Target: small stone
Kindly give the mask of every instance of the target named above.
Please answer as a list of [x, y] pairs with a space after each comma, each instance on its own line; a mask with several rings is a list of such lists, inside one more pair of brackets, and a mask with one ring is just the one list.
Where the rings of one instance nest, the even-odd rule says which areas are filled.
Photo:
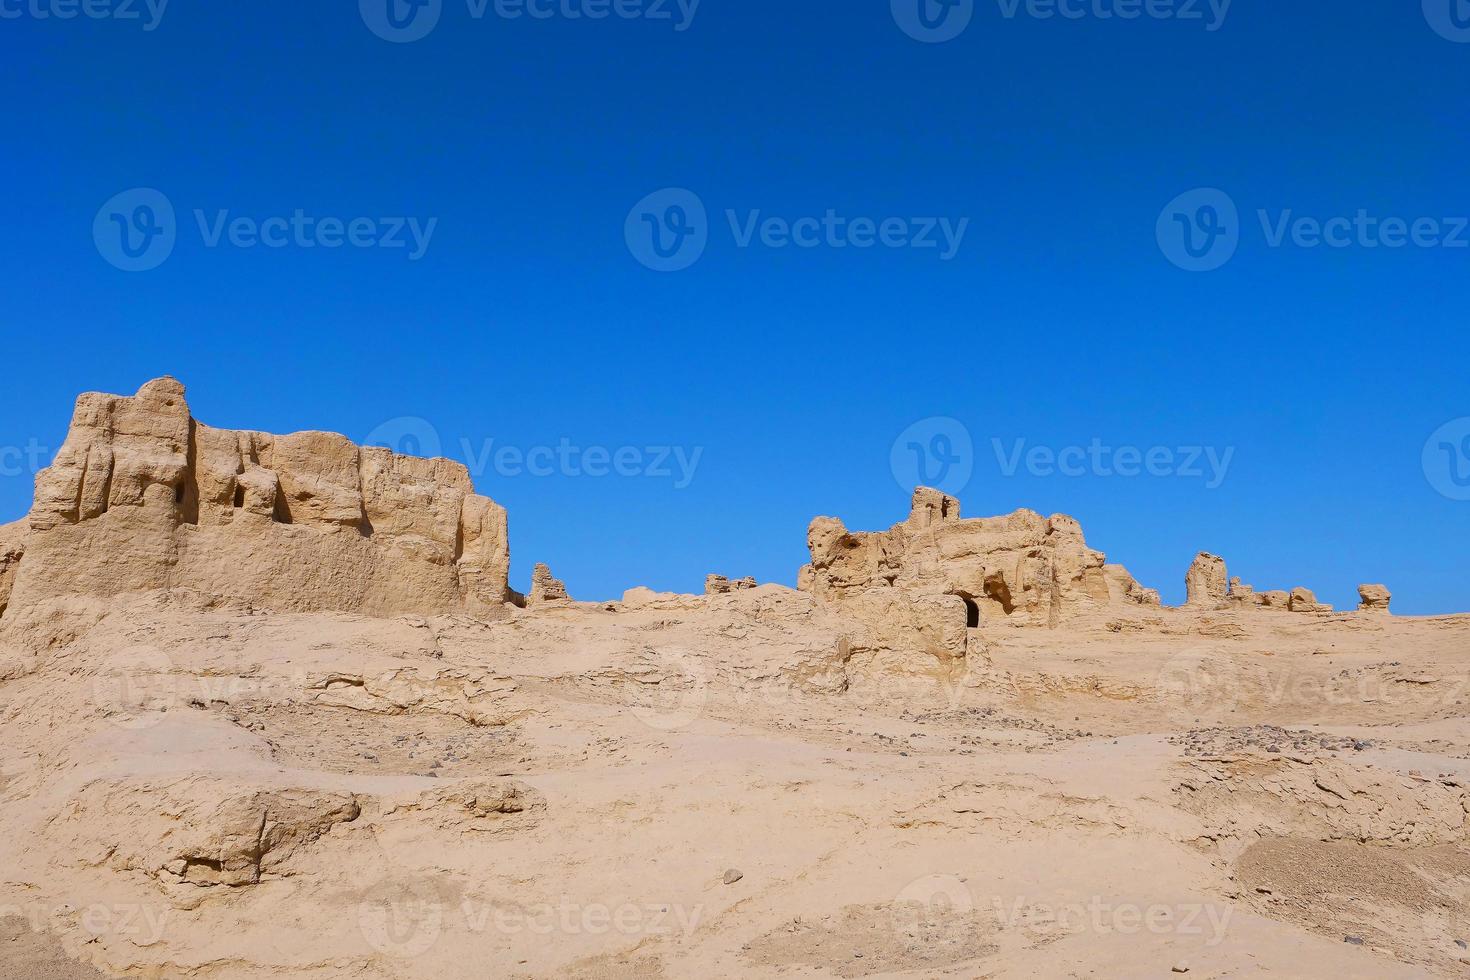
[[741, 871], [732, 868], [725, 872], [723, 878], [723, 884], [730, 885], [736, 883], [744, 877]]
[[1360, 946], [1364, 944], [1364, 939], [1359, 936], [1348, 935], [1344, 937], [1343, 942], [1350, 944]]
[[1455, 943], [1459, 948], [1464, 949], [1470, 948], [1470, 944], [1467, 944], [1467, 941], [1460, 939], [1456, 939]]
[[1172, 968], [1172, 972], [1175, 973], [1181, 974], [1189, 972], [1190, 968], [1186, 962], [1182, 962], [1175, 964]]

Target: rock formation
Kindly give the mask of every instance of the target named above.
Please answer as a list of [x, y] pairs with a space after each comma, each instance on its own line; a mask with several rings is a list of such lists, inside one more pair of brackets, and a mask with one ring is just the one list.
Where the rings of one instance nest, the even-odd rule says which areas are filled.
[[1304, 587], [1298, 587], [1291, 590], [1289, 594], [1289, 609], [1294, 612], [1332, 612], [1332, 606], [1318, 601], [1313, 591]]
[[[1364, 584], [1357, 587], [1360, 599], [1358, 611], [1389, 614], [1392, 595], [1385, 585], [1378, 584]], [[3, 603], [3, 586], [0, 586], [0, 603]]]
[[554, 577], [546, 564], [539, 563], [534, 566], [532, 578], [532, 589], [527, 598], [527, 605], [537, 605], [548, 602], [570, 600], [565, 584]]
[[137, 591], [183, 588], [282, 610], [359, 612], [374, 615], [500, 610], [508, 595], [507, 516], [503, 508], [474, 492], [467, 469], [456, 462], [403, 457], [383, 448], [359, 448], [340, 435], [312, 431], [283, 436], [210, 428], [192, 418], [181, 383], [168, 377], [149, 382], [133, 397], [90, 393], [79, 397], [67, 438], [52, 465], [37, 476], [35, 502], [20, 539], [0, 530], [0, 606], [8, 589], [17, 603], [65, 595], [109, 597]]
[[24, 553], [24, 522], [20, 522], [0, 527], [0, 616], [3, 616], [8, 605], [19, 563]]
[[1105, 604], [1115, 599], [1114, 590], [1136, 589], [1135, 601], [1146, 601], [1148, 592], [1137, 588], [1125, 571], [1108, 573], [1103, 553], [1087, 548], [1079, 523], [1063, 514], [1046, 517], [1026, 509], [1002, 517], [961, 519], [959, 501], [934, 489], [916, 489], [908, 519], [884, 532], [850, 532], [837, 518], [819, 517], [810, 526], [807, 539], [813, 561], [800, 572], [798, 588], [835, 603], [873, 605], [874, 597], [949, 598], [957, 616], [963, 616], [961, 627], [1000, 622], [1016, 625], [1051, 625], [1072, 608]]
[[757, 581], [752, 577], [735, 580], [731, 580], [724, 576], [712, 574], [706, 577], [705, 590], [705, 595], [713, 595], [726, 594], [737, 591], [757, 588]]
[[1187, 605], [1208, 608], [1217, 608], [1226, 603], [1229, 593], [1229, 583], [1225, 561], [1220, 556], [1205, 552], [1199, 552], [1186, 574]]

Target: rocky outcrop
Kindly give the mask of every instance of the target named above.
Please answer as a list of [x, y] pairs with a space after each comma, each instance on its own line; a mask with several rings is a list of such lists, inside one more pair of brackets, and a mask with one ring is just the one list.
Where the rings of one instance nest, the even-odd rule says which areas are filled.
[[66, 441], [51, 466], [37, 476], [34, 508], [28, 518], [23, 560], [14, 566], [12, 604], [65, 595], [108, 597], [139, 591], [184, 588], [281, 610], [358, 612], [373, 615], [499, 610], [508, 596], [507, 517], [503, 508], [474, 492], [467, 469], [457, 462], [404, 457], [382, 448], [357, 447], [343, 436], [315, 431], [282, 436], [210, 428], [192, 418], [181, 383], [164, 377], [144, 385], [134, 397], [87, 393], [79, 398]]
[[555, 578], [546, 564], [538, 562], [533, 570], [531, 591], [527, 597], [527, 605], [539, 605], [547, 602], [568, 601], [569, 597], [565, 584], [560, 580]]
[[16, 523], [0, 527], [0, 616], [3, 616], [8, 606], [17, 570], [24, 553], [24, 523]]
[[1161, 597], [1158, 590], [1144, 587], [1134, 579], [1124, 566], [1117, 564], [1104, 565], [1104, 572], [1109, 584], [1110, 596], [1113, 601], [1127, 602], [1145, 606], [1157, 607], [1161, 606]]
[[1220, 556], [1201, 551], [1193, 561], [1186, 575], [1187, 605], [1205, 608], [1219, 608], [1227, 602], [1229, 591], [1229, 583], [1225, 561]]
[[712, 574], [706, 577], [705, 590], [705, 595], [717, 595], [757, 588], [757, 581], [752, 577], [735, 580], [731, 580], [724, 576]]
[[86, 785], [48, 831], [79, 864], [144, 874], [164, 884], [237, 887], [254, 885], [269, 877], [290, 877], [295, 857], [337, 826], [357, 820], [362, 810], [351, 794], [294, 788], [242, 785], [240, 779], [192, 774], [160, 779], [95, 780]]
[[1358, 587], [1360, 601], [1358, 609], [1362, 612], [1389, 614], [1390, 606], [1392, 595], [1386, 586], [1379, 584], [1363, 584]]
[[1304, 587], [1298, 587], [1291, 590], [1289, 594], [1289, 609], [1293, 612], [1311, 613], [1320, 612], [1330, 612], [1334, 610], [1331, 605], [1319, 602], [1313, 591]]
[[[799, 574], [799, 588], [831, 602], [849, 604], [873, 590], [890, 590], [891, 595], [914, 597], [955, 597], [969, 627], [1001, 622], [1017, 625], [1051, 625], [1074, 608], [1108, 605], [1127, 572], [1105, 572], [1105, 555], [1087, 547], [1079, 523], [1065, 514], [1046, 517], [1026, 509], [1002, 517], [961, 519], [959, 501], [936, 490], [920, 488], [914, 492], [909, 519], [883, 532], [850, 532], [837, 518], [819, 517], [810, 526], [807, 538], [812, 560]], [[1134, 586], [1135, 601], [1147, 601], [1146, 591]]]

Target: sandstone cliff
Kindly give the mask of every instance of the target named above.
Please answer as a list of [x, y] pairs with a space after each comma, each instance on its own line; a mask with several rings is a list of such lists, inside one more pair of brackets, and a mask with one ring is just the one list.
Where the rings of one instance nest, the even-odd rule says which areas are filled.
[[66, 441], [53, 464], [37, 476], [35, 503], [26, 523], [0, 529], [0, 607], [67, 595], [109, 597], [139, 591], [182, 588], [280, 610], [358, 612], [373, 615], [499, 610], [509, 596], [506, 510], [474, 492], [469, 473], [460, 463], [399, 456], [384, 448], [359, 448], [343, 436], [313, 431], [281, 436], [211, 428], [193, 419], [178, 380], [163, 378], [148, 383], [133, 397], [91, 393], [79, 397]]

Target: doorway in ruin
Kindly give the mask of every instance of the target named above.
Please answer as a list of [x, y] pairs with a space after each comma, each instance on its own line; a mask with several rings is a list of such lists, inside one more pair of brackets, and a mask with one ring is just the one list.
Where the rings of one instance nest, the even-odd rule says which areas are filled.
[[962, 599], [965, 605], [966, 613], [966, 628], [974, 629], [979, 627], [981, 619], [980, 606], [974, 597], [967, 592], [957, 591], [952, 594]]

